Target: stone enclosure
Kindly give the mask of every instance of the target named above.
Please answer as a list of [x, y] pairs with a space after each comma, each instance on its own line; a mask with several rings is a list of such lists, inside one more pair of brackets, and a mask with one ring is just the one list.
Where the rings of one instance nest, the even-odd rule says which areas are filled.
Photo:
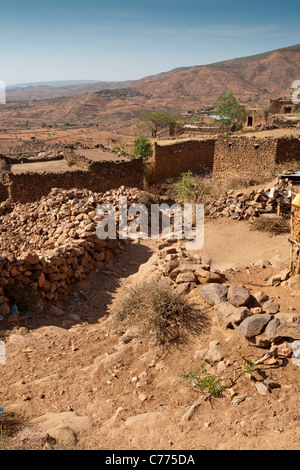
[[142, 188], [143, 184], [143, 167], [141, 158], [134, 159], [118, 158], [116, 154], [99, 149], [75, 150], [71, 148], [65, 148], [63, 159], [48, 161], [33, 161], [29, 163], [19, 162], [13, 163], [5, 157], [1, 156], [0, 193], [0, 201], [4, 201], [9, 198], [16, 202], [33, 202], [48, 194], [52, 188], [70, 189], [74, 188], [90, 190], [94, 192], [104, 192], [110, 189], [116, 189], [123, 185]]
[[111, 189], [116, 189], [123, 185], [130, 187], [144, 188], [145, 178], [149, 184], [159, 183], [169, 178], [179, 177], [182, 173], [190, 170], [194, 172], [211, 172], [215, 178], [224, 178], [228, 176], [235, 176], [246, 177], [265, 172], [276, 164], [300, 158], [300, 139], [296, 137], [266, 137], [262, 138], [247, 136], [226, 136], [210, 136], [177, 140], [154, 142], [153, 147], [153, 154], [145, 176], [142, 158], [134, 158], [120, 156], [103, 148], [79, 149], [66, 148], [61, 156], [52, 160], [27, 162], [23, 160], [19, 162], [10, 158], [0, 155], [0, 202], [9, 198], [16, 202], [26, 203], [36, 201], [50, 192], [53, 187], [64, 189], [88, 189], [94, 192], [104, 192]]
[[153, 157], [148, 171], [147, 178], [150, 183], [156, 183], [172, 177], [178, 177], [182, 173], [189, 170], [196, 172], [208, 170], [212, 172], [214, 177], [221, 178], [232, 176], [248, 177], [265, 172], [279, 163], [300, 159], [300, 139], [295, 137], [265, 137], [261, 138], [248, 136], [231, 136], [227, 135], [170, 142], [165, 144], [161, 143], [155, 143]]

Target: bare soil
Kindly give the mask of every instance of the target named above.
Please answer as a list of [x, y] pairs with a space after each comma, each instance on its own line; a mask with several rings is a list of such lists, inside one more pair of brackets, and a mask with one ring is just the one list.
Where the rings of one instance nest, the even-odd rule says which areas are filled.
[[[236, 330], [227, 330], [218, 323], [214, 310], [202, 301], [197, 289], [188, 295], [206, 319], [206, 326], [198, 337], [192, 336], [183, 346], [165, 349], [153, 343], [151, 338], [132, 335], [132, 339], [122, 340], [123, 329], [111, 328], [110, 318], [117, 304], [134, 284], [146, 282], [157, 269], [157, 241], [127, 244], [121, 251], [110, 275], [95, 271], [88, 278], [74, 286], [67, 301], [59, 306], [66, 312], [62, 317], [57, 317], [46, 311], [39, 315], [33, 315], [21, 325], [1, 334], [5, 338], [7, 358], [5, 366], [1, 364], [0, 407], [4, 409], [2, 420], [12, 420], [12, 427], [2, 425], [1, 442], [2, 448], [22, 448], [23, 444], [16, 437], [21, 429], [28, 426], [60, 437], [51, 448], [114, 450], [234, 450], [299, 449], [299, 400], [300, 380], [299, 367], [283, 356], [276, 365], [266, 363], [256, 372], [257, 378], [271, 377], [281, 385], [265, 397], [258, 394], [253, 380], [241, 371], [241, 353], [250, 358], [257, 358], [266, 353], [264, 349], [254, 347], [244, 340]], [[271, 236], [258, 232], [250, 231], [247, 223], [220, 219], [207, 222], [205, 243], [201, 254], [211, 258], [212, 265], [224, 272], [227, 284], [244, 284], [253, 293], [263, 290], [277, 299], [284, 311], [300, 312], [300, 297], [292, 294], [287, 286], [267, 287], [264, 279], [280, 270], [280, 264], [288, 261], [289, 249], [286, 235]], [[195, 372], [202, 363], [198, 352], [206, 348], [212, 340], [217, 340], [228, 367], [221, 375], [215, 366], [204, 363], [209, 373], [221, 378], [227, 388], [221, 398], [203, 399], [190, 420], [181, 419], [198, 397], [181, 382], [180, 374]], [[261, 259], [270, 259], [277, 255], [278, 267], [270, 266], [264, 269], [254, 264]], [[231, 392], [242, 399], [238, 405], [233, 405]], [[34, 443], [27, 441], [25, 448], [32, 447]], [[70, 318], [69, 314], [78, 315], [78, 320]], [[231, 387], [231, 379], [235, 376], [237, 381]]]

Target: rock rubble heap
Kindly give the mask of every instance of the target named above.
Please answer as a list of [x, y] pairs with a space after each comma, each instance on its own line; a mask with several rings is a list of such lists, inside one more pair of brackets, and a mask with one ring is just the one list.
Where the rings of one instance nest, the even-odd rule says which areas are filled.
[[[290, 313], [282, 312], [274, 297], [272, 297], [261, 291], [252, 295], [248, 289], [241, 285], [227, 285], [225, 276], [221, 272], [211, 268], [210, 260], [195, 254], [190, 255], [179, 245], [174, 245], [169, 240], [158, 247], [159, 270], [162, 275], [169, 278], [176, 292], [180, 294], [187, 294], [195, 289], [203, 300], [214, 309], [219, 322], [227, 328], [236, 329], [246, 341], [257, 347], [266, 348], [280, 348], [285, 355], [292, 356], [294, 342], [300, 342], [300, 317], [298, 313]], [[272, 276], [267, 283], [268, 286], [273, 285], [276, 279], [286, 280], [289, 274], [288, 269], [280, 272], [279, 276]], [[297, 346], [297, 356], [294, 355], [300, 365], [300, 353]]]
[[290, 355], [292, 355], [292, 344], [296, 341], [300, 340], [300, 316], [296, 313], [288, 313], [280, 311], [280, 305], [262, 291], [256, 293], [252, 295], [244, 286], [236, 285], [227, 286], [214, 283], [203, 286], [199, 290], [199, 294], [209, 305], [213, 306], [219, 321], [227, 328], [232, 328], [237, 329], [242, 336], [248, 341], [255, 346], [263, 348], [276, 348], [279, 343], [285, 342]]
[[96, 227], [102, 217], [97, 215], [97, 207], [101, 204], [112, 204], [118, 213], [119, 196], [126, 196], [129, 205], [137, 200], [139, 189], [122, 187], [118, 190], [112, 190], [105, 193], [94, 193], [88, 190], [62, 190], [55, 188], [46, 196], [37, 202], [25, 204], [13, 203], [8, 200], [0, 205], [0, 238], [1, 246], [0, 269], [0, 319], [6, 319], [11, 313], [11, 306], [16, 298], [32, 296], [39, 297], [42, 301], [46, 300], [54, 302], [65, 298], [70, 284], [86, 277], [89, 272], [97, 268], [103, 268], [112, 264], [115, 249], [119, 244], [119, 240], [104, 240], [97, 238]]
[[216, 201], [213, 201], [206, 204], [206, 214], [211, 217], [225, 217], [239, 220], [244, 219], [248, 220], [254, 217], [258, 217], [262, 214], [268, 214], [275, 213], [279, 210], [281, 214], [290, 214], [292, 197], [292, 183], [287, 179], [278, 179], [273, 187], [263, 188], [237, 192], [233, 189], [227, 192]]
[[174, 246], [171, 240], [163, 243], [159, 246], [158, 256], [159, 258], [159, 271], [171, 280], [177, 293], [186, 294], [199, 285], [213, 283], [222, 283], [223, 277], [221, 273], [217, 270], [211, 269], [208, 259], [202, 258], [198, 255], [190, 255], [185, 252], [185, 249], [179, 246]]

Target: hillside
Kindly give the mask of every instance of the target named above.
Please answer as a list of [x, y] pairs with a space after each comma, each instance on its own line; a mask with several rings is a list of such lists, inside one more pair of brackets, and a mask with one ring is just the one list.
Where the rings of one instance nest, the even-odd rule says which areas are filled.
[[269, 100], [289, 93], [293, 82], [300, 78], [300, 45], [261, 54], [203, 66], [185, 67], [134, 81], [68, 85], [70, 86], [34, 86], [7, 90], [7, 104], [0, 107], [0, 153], [9, 152], [13, 153], [39, 151], [57, 144], [61, 146], [67, 143], [80, 141], [85, 143], [100, 142], [106, 144], [112, 140], [129, 139], [135, 136], [136, 119], [143, 113], [157, 109], [168, 112], [177, 113], [211, 107], [219, 96], [230, 91], [234, 93], [240, 102], [250, 107], [267, 105]]
[[297, 45], [260, 54], [206, 65], [179, 68], [166, 72], [136, 80], [131, 80], [123, 82], [105, 82], [80, 84], [65, 86], [51, 86], [47, 85], [12, 89], [8, 89], [8, 99], [23, 99], [27, 100], [49, 98], [64, 96], [73, 96], [78, 94], [87, 93], [91, 94], [105, 89], [114, 90], [114, 89], [135, 87], [142, 92], [156, 97], [165, 96], [175, 99], [179, 96], [194, 98], [211, 105], [218, 96], [230, 90], [234, 91], [241, 101], [249, 102], [250, 98], [253, 102], [265, 102], [271, 97], [276, 97], [290, 88], [294, 80], [300, 79], [300, 44]]

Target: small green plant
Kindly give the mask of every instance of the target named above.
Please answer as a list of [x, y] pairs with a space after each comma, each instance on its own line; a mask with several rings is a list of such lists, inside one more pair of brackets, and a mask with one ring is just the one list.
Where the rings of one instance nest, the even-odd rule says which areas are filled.
[[167, 178], [166, 180], [167, 184], [173, 184], [174, 180], [174, 178]]
[[187, 387], [193, 391], [197, 393], [201, 393], [208, 394], [216, 398], [221, 397], [223, 392], [225, 388], [221, 383], [221, 379], [219, 379], [214, 375], [209, 374], [207, 370], [202, 366], [198, 368], [202, 375], [196, 375], [195, 373], [185, 374], [186, 373], [180, 374], [182, 381], [187, 381]]
[[245, 373], [254, 374], [256, 369], [255, 363], [252, 361], [248, 361], [250, 362], [245, 362], [242, 367], [243, 372]]
[[187, 202], [199, 202], [203, 200], [205, 195], [210, 191], [208, 185], [203, 182], [198, 182], [193, 175], [193, 174], [189, 169], [189, 171], [182, 173], [180, 179], [177, 184], [177, 190], [179, 197], [183, 200]]
[[126, 150], [124, 145], [119, 145], [121, 146], [117, 146], [113, 148], [113, 152], [114, 151], [125, 156], [130, 156], [130, 155]]
[[241, 368], [244, 373], [247, 373], [253, 375], [256, 371], [256, 367], [255, 360], [253, 359], [250, 360], [246, 358], [246, 357], [242, 355], [241, 351], [238, 351], [238, 355], [242, 358], [243, 362]]

